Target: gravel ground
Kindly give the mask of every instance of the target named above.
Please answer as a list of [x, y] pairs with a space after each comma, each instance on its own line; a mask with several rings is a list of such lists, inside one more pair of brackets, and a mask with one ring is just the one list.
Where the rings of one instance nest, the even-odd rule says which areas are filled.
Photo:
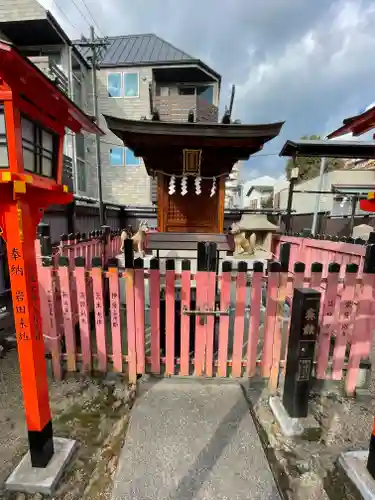
[[[107, 379], [85, 379], [81, 377], [71, 378], [61, 382], [50, 381], [50, 399], [53, 418], [54, 432], [55, 436], [75, 438], [78, 442], [79, 447], [61, 482], [60, 486], [53, 498], [57, 500], [98, 500], [111, 499], [112, 479], [116, 469], [118, 456], [121, 450], [127, 427], [128, 415], [135, 396], [135, 387], [128, 387], [127, 381], [123, 378], [107, 376]], [[17, 353], [13, 350], [6, 353], [5, 357], [0, 360], [0, 499], [5, 500], [41, 500], [41, 495], [26, 496], [22, 494], [9, 493], [4, 490], [4, 482], [27, 450], [27, 437], [20, 384]]]
[[268, 404], [269, 395], [262, 382], [251, 384], [247, 392], [263, 443], [277, 479], [286, 499], [295, 500], [327, 500], [361, 500], [360, 496], [337, 465], [337, 458], [341, 452], [353, 450], [368, 450], [375, 412], [375, 383], [373, 375], [366, 398], [350, 399], [343, 396], [342, 387], [338, 386], [322, 392], [312, 392], [309, 407], [309, 418], [304, 435], [298, 438], [288, 438], [283, 436]]

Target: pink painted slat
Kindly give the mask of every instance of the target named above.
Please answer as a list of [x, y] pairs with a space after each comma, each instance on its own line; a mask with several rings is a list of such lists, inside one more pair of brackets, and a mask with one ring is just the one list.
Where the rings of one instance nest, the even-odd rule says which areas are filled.
[[59, 262], [58, 274], [59, 278], [62, 307], [62, 311], [67, 358], [67, 367], [68, 371], [72, 372], [76, 371], [76, 346], [75, 333], [73, 321], [73, 315], [71, 285], [71, 279], [68, 259], [65, 257], [60, 257]]
[[284, 306], [286, 297], [288, 277], [288, 272], [281, 272], [279, 278], [279, 283], [277, 297], [276, 319], [274, 327], [274, 331], [272, 347], [272, 364], [268, 388], [271, 394], [275, 393], [277, 389], [279, 377], [282, 342], [282, 333], [281, 322], [284, 315]]
[[340, 301], [339, 312], [339, 325], [336, 334], [332, 365], [332, 380], [341, 380], [345, 359], [346, 348], [348, 340], [351, 336], [351, 332], [353, 325], [353, 321], [355, 317], [355, 309], [353, 304], [356, 286], [357, 274], [357, 266], [350, 266], [346, 268], [346, 272], [344, 280], [344, 287], [342, 291], [341, 298], [337, 297]]
[[[201, 376], [204, 370], [206, 335], [206, 324], [203, 317], [196, 316], [195, 346], [194, 373], [197, 376]], [[204, 271], [198, 271], [196, 274], [196, 310], [205, 311], [206, 307], [208, 291], [208, 272]]]
[[129, 381], [132, 383], [136, 383], [137, 377], [136, 347], [135, 307], [134, 286], [134, 269], [126, 269], [123, 275], [125, 279], [126, 314], [127, 324], [127, 337], [128, 359], [128, 363]]
[[76, 262], [75, 273], [75, 277], [77, 290], [79, 321], [81, 342], [82, 360], [82, 369], [83, 373], [91, 371], [92, 365], [91, 354], [90, 331], [89, 316], [86, 281], [86, 270], [83, 264], [81, 265], [84, 261], [80, 259], [80, 265]]
[[56, 305], [56, 298], [55, 287], [53, 277], [53, 269], [52, 265], [48, 266], [42, 266], [38, 270], [38, 274], [40, 297], [42, 316], [43, 336], [48, 345], [52, 358], [52, 366], [54, 377], [58, 380], [62, 379], [61, 353], [60, 340], [56, 320], [57, 316]]
[[[158, 259], [152, 259], [149, 278], [150, 296], [150, 311], [151, 333], [151, 372], [155, 374], [160, 374], [160, 276], [159, 263]], [[156, 268], [153, 268], [154, 264]]]
[[106, 340], [105, 315], [103, 297], [103, 272], [101, 267], [93, 267], [91, 273], [93, 286], [94, 306], [96, 338], [98, 361], [98, 368], [100, 372], [106, 372], [107, 368], [107, 353]]
[[135, 268], [135, 308], [136, 344], [137, 374], [145, 374], [145, 299], [145, 279], [142, 259], [137, 259], [135, 263], [141, 264], [143, 268]]
[[272, 351], [273, 341], [277, 310], [277, 299], [280, 271], [272, 271], [272, 267], [276, 265], [272, 262], [269, 266], [267, 289], [266, 309], [264, 329], [264, 337], [261, 367], [262, 377], [269, 377], [271, 372], [272, 360]]
[[322, 379], [326, 378], [326, 371], [328, 367], [331, 335], [337, 326], [337, 315], [338, 311], [337, 304], [337, 293], [339, 274], [339, 269], [337, 265], [337, 272], [328, 272], [327, 282], [327, 286], [323, 306], [322, 320], [318, 342], [317, 368], [316, 375], [317, 379]]
[[375, 288], [375, 275], [371, 274], [363, 273], [362, 285], [357, 285], [356, 292], [358, 300], [357, 312], [352, 333], [351, 345], [348, 363], [348, 369], [345, 384], [346, 395], [354, 396], [359, 373], [360, 361], [370, 355], [371, 348], [373, 327], [374, 316]]
[[190, 261], [182, 261], [181, 286], [181, 342], [180, 365], [180, 376], [189, 376], [190, 345], [190, 316], [185, 314], [184, 315], [184, 310], [190, 310], [191, 292], [191, 282]]
[[[174, 260], [167, 260], [166, 265], [167, 265], [165, 290], [166, 300], [166, 333], [165, 331], [166, 339], [166, 376], [174, 375], [175, 365], [175, 343], [174, 339], [175, 331], [175, 279]], [[173, 269], [168, 267], [170, 264], [171, 268], [173, 263]]]
[[[214, 338], [215, 316], [208, 316], [206, 324], [206, 354], [205, 371], [207, 377], [213, 377], [214, 353]], [[216, 272], [209, 271], [208, 275], [207, 298], [207, 308], [210, 310], [215, 310], [216, 280]]]
[[110, 301], [110, 310], [111, 322], [112, 340], [113, 370], [122, 374], [123, 368], [122, 343], [121, 315], [120, 306], [120, 291], [118, 269], [109, 265], [108, 269]]
[[259, 338], [259, 332], [261, 316], [262, 283], [263, 273], [263, 267], [262, 263], [254, 263], [254, 270], [252, 278], [251, 291], [249, 332], [248, 337], [247, 360], [246, 373], [248, 377], [255, 376], [257, 356], [257, 350]]
[[[220, 316], [219, 323], [219, 337], [218, 360], [218, 370], [217, 372], [219, 377], [227, 377], [228, 344], [229, 324], [230, 319], [229, 316]], [[223, 311], [228, 310], [231, 304], [230, 296], [231, 288], [231, 271], [232, 267], [230, 262], [223, 262], [220, 298], [220, 310]]]
[[232, 361], [232, 377], [241, 377], [242, 373], [242, 365], [243, 343], [245, 319], [246, 293], [246, 283], [247, 273], [244, 268], [247, 268], [246, 263], [238, 262], [238, 270], [236, 280], [236, 294], [235, 311], [234, 334]]

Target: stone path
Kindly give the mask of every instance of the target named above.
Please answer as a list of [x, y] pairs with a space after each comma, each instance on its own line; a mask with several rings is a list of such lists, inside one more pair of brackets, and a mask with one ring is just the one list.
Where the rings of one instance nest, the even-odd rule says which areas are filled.
[[137, 401], [132, 412], [130, 424], [115, 478], [112, 500], [210, 500], [281, 500], [241, 387], [234, 383], [217, 383], [203, 380], [187, 379], [164, 379], [155, 381]]

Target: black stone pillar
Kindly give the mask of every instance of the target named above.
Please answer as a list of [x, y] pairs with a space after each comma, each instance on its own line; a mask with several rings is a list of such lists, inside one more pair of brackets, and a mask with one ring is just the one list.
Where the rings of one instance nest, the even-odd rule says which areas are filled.
[[283, 395], [283, 404], [290, 417], [295, 418], [303, 418], [307, 417], [308, 411], [308, 401], [314, 357], [315, 346], [317, 338], [320, 303], [321, 294], [315, 290], [306, 288], [298, 288], [294, 290], [291, 321], [286, 366], [286, 370]]

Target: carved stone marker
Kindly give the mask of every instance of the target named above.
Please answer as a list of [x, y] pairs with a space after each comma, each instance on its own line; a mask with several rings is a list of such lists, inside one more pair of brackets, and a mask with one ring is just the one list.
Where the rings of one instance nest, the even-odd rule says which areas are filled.
[[283, 396], [283, 404], [289, 416], [293, 418], [303, 418], [307, 417], [308, 409], [308, 399], [314, 358], [314, 354], [317, 337], [321, 293], [315, 290], [306, 288], [298, 288], [294, 290], [291, 322], [289, 340], [284, 387]]

